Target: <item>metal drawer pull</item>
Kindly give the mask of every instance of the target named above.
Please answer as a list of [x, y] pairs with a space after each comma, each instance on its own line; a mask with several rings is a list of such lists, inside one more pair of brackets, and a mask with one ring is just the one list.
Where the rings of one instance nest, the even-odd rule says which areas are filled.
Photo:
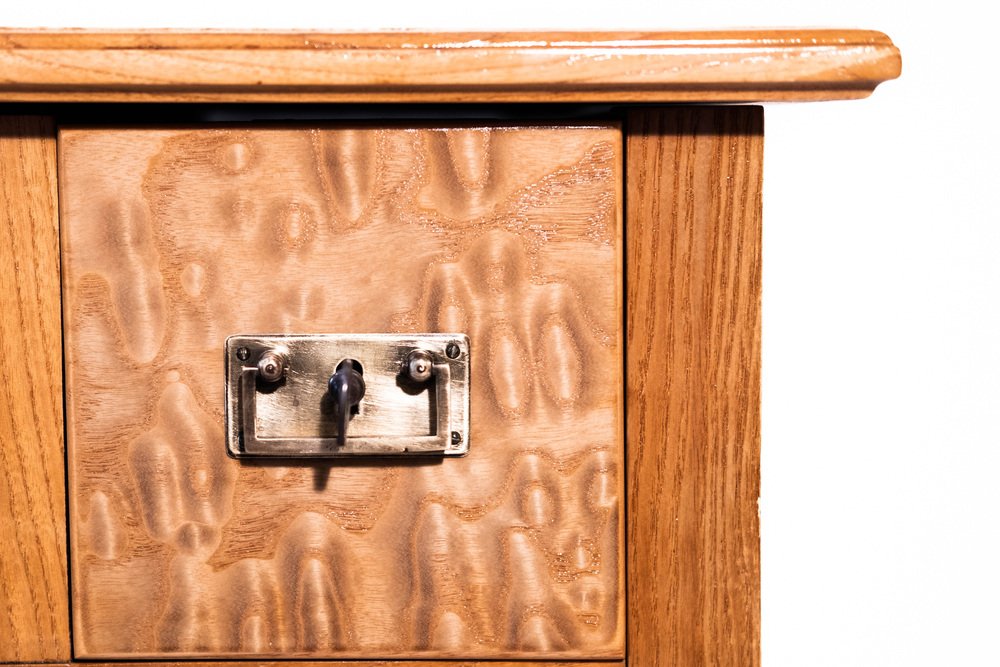
[[[362, 368], [359, 361], [352, 359], [345, 359], [338, 364], [336, 371], [330, 378], [328, 382], [328, 391], [333, 398], [337, 409], [338, 423], [337, 445], [343, 448], [346, 444], [347, 431], [350, 423], [351, 410], [360, 403], [364, 396], [366, 388], [362, 373]], [[447, 405], [447, 396], [445, 402]]]
[[286, 458], [414, 455], [463, 455], [468, 452], [469, 374], [469, 338], [461, 334], [392, 335], [388, 334], [354, 335], [233, 335], [226, 341], [227, 446], [230, 454], [237, 457], [282, 457]]

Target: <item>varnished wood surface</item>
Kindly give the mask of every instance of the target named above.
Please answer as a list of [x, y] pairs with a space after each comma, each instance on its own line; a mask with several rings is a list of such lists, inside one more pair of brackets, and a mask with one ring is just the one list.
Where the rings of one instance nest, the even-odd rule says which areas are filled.
[[[490, 660], [485, 662], [461, 660], [326, 660], [315, 662], [298, 660], [291, 664], [295, 667], [372, 667], [625, 667], [625, 662], [621, 660], [607, 660], [580, 662], [567, 662], [560, 660], [501, 662]], [[244, 662], [229, 660], [224, 663], [215, 662], [169, 661], [156, 661], [162, 667], [220, 667], [223, 663], [227, 667], [289, 667], [289, 661], [264, 662], [262, 661]], [[70, 667], [70, 665], [88, 665], [92, 667], [149, 667], [149, 662], [91, 662], [50, 663], [18, 663], [23, 667]]]
[[[616, 126], [554, 127], [375, 128], [69, 129], [60, 133], [75, 652], [77, 657], [230, 656], [621, 658], [624, 642], [622, 382], [620, 328], [621, 133]], [[471, 453], [462, 459], [416, 464], [387, 462], [281, 465], [244, 463], [226, 457], [223, 435], [223, 342], [229, 334], [261, 332], [326, 333], [456, 331], [469, 334], [472, 348]]]
[[4, 239], [0, 245], [0, 343], [4, 361], [0, 365], [0, 662], [56, 661], [69, 659], [69, 620], [66, 558], [60, 303], [55, 131], [49, 118], [0, 116], [0, 227]]
[[[295, 667], [469, 667], [624, 667], [625, 663], [621, 660], [609, 660], [578, 662], [571, 662], [548, 660], [539, 662], [535, 661], [500, 662], [493, 660], [484, 662], [461, 660], [375, 660], [359, 662], [355, 660], [325, 660], [321, 662], [297, 661], [291, 664]], [[179, 667], [288, 667], [288, 661], [268, 662], [244, 662], [228, 661], [224, 663], [214, 662], [165, 662], [158, 661], [156, 665]], [[98, 667], [148, 667], [148, 662], [89, 662], [74, 664]]]
[[881, 82], [900, 75], [899, 51], [883, 33], [857, 30], [762, 30], [702, 32], [558, 33], [327, 33], [317, 32], [43, 31], [19, 30], [0, 32], [0, 101], [520, 102], [661, 102], [847, 99], [867, 96]]
[[761, 108], [691, 108], [634, 111], [628, 118], [627, 351], [629, 662], [633, 665], [732, 665], [742, 667], [759, 664], [760, 607], [758, 498], [759, 488], [760, 277], [762, 116]]

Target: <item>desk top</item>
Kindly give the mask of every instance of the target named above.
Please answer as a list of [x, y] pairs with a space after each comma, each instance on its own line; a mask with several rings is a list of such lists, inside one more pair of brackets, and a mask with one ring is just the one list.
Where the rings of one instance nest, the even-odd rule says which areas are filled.
[[604, 103], [806, 101], [867, 97], [879, 83], [900, 75], [901, 55], [886, 34], [857, 30], [780, 30], [675, 32], [432, 33], [416, 32], [354, 33], [299, 32], [22, 30], [0, 31], [0, 102], [259, 102], [442, 103], [600, 102]]

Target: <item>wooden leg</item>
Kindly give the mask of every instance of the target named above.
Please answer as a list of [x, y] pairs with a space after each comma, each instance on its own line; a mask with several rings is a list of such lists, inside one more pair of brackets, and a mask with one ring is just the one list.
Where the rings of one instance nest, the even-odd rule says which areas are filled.
[[759, 665], [760, 612], [759, 543], [759, 457], [761, 181], [763, 118], [760, 107], [680, 107], [633, 112], [628, 118], [626, 265], [627, 444], [628, 644], [629, 664], [637, 666]]
[[0, 318], [0, 578], [0, 662], [63, 661], [70, 659], [65, 525], [66, 521], [63, 434], [61, 326], [55, 134], [49, 117], [0, 117], [0, 231], [0, 295], [4, 295]]

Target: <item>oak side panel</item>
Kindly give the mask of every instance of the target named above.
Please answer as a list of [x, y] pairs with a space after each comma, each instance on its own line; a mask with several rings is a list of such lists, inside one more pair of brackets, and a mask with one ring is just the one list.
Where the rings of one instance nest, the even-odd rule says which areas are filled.
[[0, 364], [0, 661], [52, 661], [70, 659], [65, 524], [66, 520], [63, 440], [62, 365], [55, 132], [50, 118], [0, 116], [0, 226], [4, 239], [0, 245], [0, 346], [5, 361]]
[[[623, 384], [621, 361], [621, 130], [616, 125], [529, 127], [344, 127], [173, 129], [62, 129], [60, 136], [63, 228], [75, 651], [78, 658], [137, 657], [620, 658], [624, 655]], [[414, 463], [387, 461], [281, 464], [229, 459], [223, 438], [223, 340], [233, 333], [466, 332], [472, 341], [471, 450], [466, 458]]]
[[847, 99], [868, 96], [880, 82], [900, 75], [900, 52], [884, 33], [860, 30], [755, 30], [703, 32], [395, 33], [112, 31], [46, 31], [0, 31], [0, 101], [358, 102], [363, 103], [436, 102], [665, 102]]
[[759, 571], [759, 459], [761, 178], [763, 117], [759, 107], [707, 108], [692, 107], [631, 112], [627, 131], [627, 284], [626, 333], [627, 379], [629, 664], [634, 665], [759, 665], [760, 588]]

